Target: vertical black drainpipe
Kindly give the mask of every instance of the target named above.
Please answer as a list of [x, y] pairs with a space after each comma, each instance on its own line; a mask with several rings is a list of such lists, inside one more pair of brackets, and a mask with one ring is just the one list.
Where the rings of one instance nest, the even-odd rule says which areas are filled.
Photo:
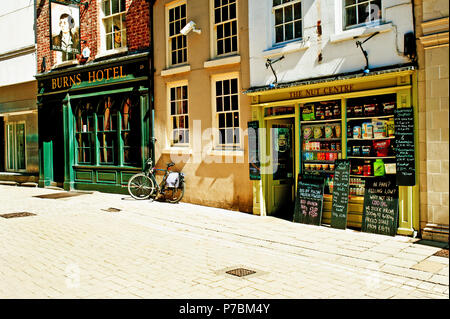
[[155, 163], [155, 151], [154, 128], [154, 118], [155, 120], [154, 111], [154, 47], [153, 42], [154, 44], [153, 33], [153, 6], [156, 0], [150, 0], [149, 3], [149, 28], [150, 28], [149, 32], [150, 40], [150, 60], [149, 89], [150, 95], [149, 93], [151, 118], [150, 136], [151, 134], [150, 141], [150, 152], [151, 152], [150, 156], [152, 159], [153, 163]]

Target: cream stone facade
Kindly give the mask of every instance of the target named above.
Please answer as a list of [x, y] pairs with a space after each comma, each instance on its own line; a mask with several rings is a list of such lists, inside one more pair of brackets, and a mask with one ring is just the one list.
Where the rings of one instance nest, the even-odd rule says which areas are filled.
[[[155, 144], [155, 156], [156, 166], [161, 168], [171, 161], [186, 175], [186, 189], [183, 201], [198, 204], [248, 212], [252, 212], [252, 184], [249, 178], [248, 150], [248, 140], [245, 134], [247, 123], [251, 119], [250, 98], [241, 93], [249, 87], [248, 19], [247, 0], [227, 1], [193, 0], [178, 1], [157, 0], [153, 8], [154, 42], [154, 90], [155, 94], [154, 107], [154, 137], [158, 140]], [[240, 129], [239, 136], [229, 143], [228, 137], [224, 144], [217, 132], [224, 128]], [[218, 99], [227, 104], [231, 100], [233, 113], [222, 115], [217, 111], [230, 111], [218, 105]], [[179, 32], [191, 21], [195, 22], [195, 28], [184, 36]], [[229, 94], [225, 92], [229, 84], [234, 87], [234, 91]], [[219, 87], [223, 87], [223, 91], [217, 91]], [[233, 123], [229, 125], [231, 114]]]
[[440, 241], [448, 241], [449, 231], [449, 101], [449, 6], [448, 0], [432, 0], [430, 1], [415, 1], [416, 33], [419, 71], [418, 76], [419, 122], [420, 165], [420, 222], [422, 238]]

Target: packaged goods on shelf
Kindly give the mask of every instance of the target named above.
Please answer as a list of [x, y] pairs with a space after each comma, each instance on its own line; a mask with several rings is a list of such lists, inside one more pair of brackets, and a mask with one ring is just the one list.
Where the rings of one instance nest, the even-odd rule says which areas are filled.
[[381, 141], [373, 141], [373, 148], [375, 153], [377, 157], [383, 157], [388, 156], [390, 143], [390, 140], [383, 140]]
[[389, 115], [394, 114], [395, 108], [395, 102], [385, 102], [387, 103], [383, 103], [383, 113], [387, 115]]
[[353, 129], [353, 138], [357, 139], [361, 139], [362, 137], [362, 131], [361, 126], [354, 126]]
[[315, 109], [316, 111], [315, 116], [316, 120], [324, 120], [325, 118], [325, 111], [324, 106], [321, 105], [317, 105]]
[[394, 163], [386, 163], [384, 164], [385, 168], [385, 173], [388, 174], [396, 174], [396, 164]]
[[313, 134], [315, 139], [322, 138], [323, 136], [323, 131], [321, 126], [317, 126], [313, 128]]
[[312, 138], [313, 134], [312, 129], [311, 127], [305, 127], [303, 131], [303, 136], [305, 140], [307, 140], [311, 138]]
[[364, 106], [364, 110], [363, 112], [364, 116], [372, 116], [377, 115], [378, 111], [377, 104], [373, 103], [371, 104], [365, 104]]
[[315, 113], [314, 104], [305, 104], [302, 110], [302, 120], [307, 121], [311, 121], [316, 119], [315, 117]]
[[383, 121], [379, 120], [373, 122], [373, 134], [375, 138], [382, 138], [386, 137], [386, 121]]
[[362, 138], [365, 139], [369, 139], [373, 138], [373, 127], [372, 122], [364, 122], [362, 125]]
[[384, 176], [385, 174], [385, 165], [383, 159], [377, 159], [374, 163], [374, 176]]

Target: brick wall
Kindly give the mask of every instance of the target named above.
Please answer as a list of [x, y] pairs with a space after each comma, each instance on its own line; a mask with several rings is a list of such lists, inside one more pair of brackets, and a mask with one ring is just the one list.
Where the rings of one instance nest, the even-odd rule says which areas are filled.
[[[129, 54], [139, 50], [145, 50], [150, 47], [149, 10], [150, 1], [146, 0], [126, 0], [126, 6], [127, 12], [126, 16], [127, 36], [127, 45]], [[99, 52], [101, 45], [99, 13], [101, 1], [97, 0], [90, 0], [87, 10], [83, 5], [80, 5], [80, 21], [81, 51], [84, 47], [88, 46], [91, 52], [89, 60], [93, 60]], [[49, 0], [37, 0], [36, 16], [37, 20], [36, 26], [37, 30], [37, 73], [42, 73], [41, 65], [44, 57], [46, 58], [46, 71], [49, 71], [56, 62], [56, 52], [50, 50], [50, 32], [49, 9]]]

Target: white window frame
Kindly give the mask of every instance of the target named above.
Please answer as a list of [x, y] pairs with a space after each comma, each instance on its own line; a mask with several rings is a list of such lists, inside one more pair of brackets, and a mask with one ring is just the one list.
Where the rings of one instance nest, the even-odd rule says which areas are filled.
[[[178, 148], [176, 147], [185, 148], [190, 147], [192, 138], [191, 134], [190, 111], [190, 100], [191, 102], [190, 95], [189, 84], [187, 80], [181, 80], [183, 81], [171, 82], [166, 84], [166, 92], [167, 114], [167, 130], [166, 134], [167, 134], [166, 144], [168, 148]], [[185, 114], [188, 118], [188, 130], [187, 128], [189, 141], [188, 143], [173, 143], [173, 122], [172, 120], [173, 116], [171, 113], [171, 88], [184, 87], [182, 86], [187, 86], [187, 113]]]
[[[98, 12], [99, 12], [98, 17], [98, 21], [100, 41], [100, 45], [98, 55], [97, 53], [96, 58], [104, 56], [109, 55], [126, 52], [128, 51], [128, 49], [126, 41], [124, 46], [119, 48], [115, 48], [108, 50], [107, 51], [106, 38], [106, 31], [104, 26], [103, 21], [106, 17], [104, 14], [103, 9], [103, 4], [104, 0], [97, 0]], [[129, 8], [125, 7], [126, 10], [122, 13], [113, 14], [116, 15], [127, 14], [128, 9]], [[125, 28], [125, 35], [126, 33], [126, 26]], [[125, 1], [126, 4], [126, 0], [122, 0], [120, 1]]]
[[[221, 22], [218, 24], [215, 23], [215, 11], [214, 0], [210, 0], [210, 28], [211, 32], [210, 36], [211, 42], [210, 48], [211, 48], [210, 52], [211, 58], [224, 58], [233, 55], [238, 55], [240, 51], [240, 47], [239, 42], [240, 39], [239, 34], [239, 0], [236, 0], [235, 5], [236, 3], [236, 14], [235, 18], [226, 20], [225, 22]], [[236, 50], [218, 55], [217, 37], [217, 25], [222, 24], [226, 22], [230, 22], [231, 21], [236, 21], [236, 41], [237, 45]]]
[[[169, 17], [169, 11], [174, 8], [182, 5], [186, 5], [186, 22], [188, 21], [187, 2], [186, 0], [179, 1], [175, 1], [165, 5], [165, 18], [166, 40], [166, 68], [173, 67], [177, 67], [182, 66], [188, 64], [188, 37], [181, 35], [185, 38], [186, 50], [186, 60], [182, 62], [174, 64], [171, 57], [172, 50], [170, 41], [171, 37], [170, 38]], [[184, 26], [180, 27], [183, 28]]]
[[[277, 46], [286, 44], [292, 42], [300, 41], [303, 39], [304, 35], [304, 20], [303, 11], [304, 13], [302, 0], [294, 0], [290, 2], [284, 3], [274, 7], [273, 4], [273, 0], [270, 0], [270, 4], [272, 12], [272, 29], [273, 35], [272, 40], [273, 46]], [[276, 42], [276, 29], [275, 12], [277, 9], [281, 9], [285, 7], [290, 6], [295, 7], [293, 6], [298, 3], [300, 3], [301, 9], [301, 16], [299, 20], [301, 21], [301, 37], [282, 41], [280, 42]], [[288, 23], [293, 23], [296, 21], [294, 17], [293, 16], [293, 20]], [[283, 18], [283, 26], [286, 25], [286, 23]], [[283, 35], [283, 40], [284, 38], [284, 33]], [[284, 27], [283, 27], [283, 31], [284, 31]]]
[[[212, 111], [212, 126], [214, 131], [213, 138], [213, 150], [218, 151], [243, 151], [244, 134], [242, 122], [241, 105], [241, 93], [240, 84], [241, 80], [238, 72], [234, 72], [225, 74], [215, 75], [211, 77], [211, 95], [212, 103], [211, 101]], [[239, 142], [234, 144], [226, 145], [220, 144], [219, 135], [219, 112], [217, 112], [216, 93], [216, 82], [227, 80], [231, 80], [232, 79], [237, 79], [237, 89], [238, 105], [238, 109], [232, 112], [238, 112], [239, 116], [239, 127], [240, 131]]]
[[[381, 24], [383, 17], [383, 0], [380, 0], [380, 9], [379, 7], [380, 19], [369, 22], [359, 22], [355, 24], [348, 26], [346, 26], [346, 11], [345, 0], [342, 0], [341, 5], [342, 14], [341, 15], [342, 30], [349, 30], [360, 27], [365, 26], [377, 25]], [[356, 3], [350, 6], [354, 6], [358, 7], [360, 5], [364, 5], [368, 3], [374, 2], [377, 0], [359, 0], [357, 1], [361, 3]], [[358, 14], [358, 9], [356, 11]]]

